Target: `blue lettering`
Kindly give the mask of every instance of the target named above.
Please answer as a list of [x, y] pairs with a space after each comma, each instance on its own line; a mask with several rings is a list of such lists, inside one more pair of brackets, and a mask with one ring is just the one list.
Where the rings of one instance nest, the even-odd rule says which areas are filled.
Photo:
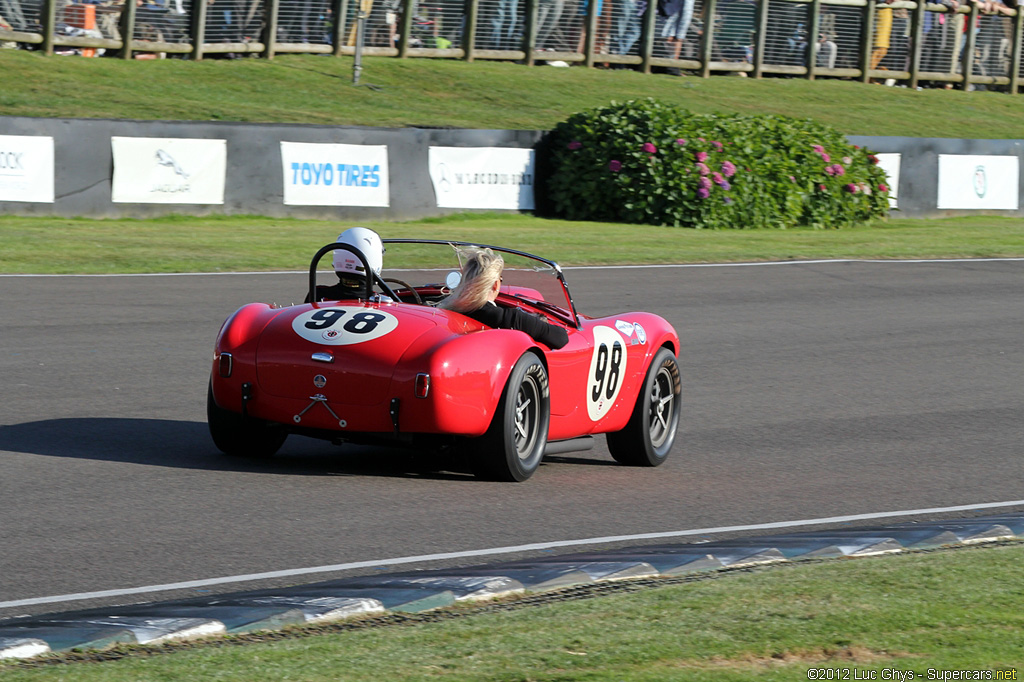
[[310, 185], [312, 181], [312, 175], [311, 168], [309, 163], [302, 163], [302, 183], [305, 185]]
[[324, 164], [323, 173], [324, 179], [324, 183], [327, 187], [333, 184], [333, 173], [334, 175], [333, 165], [328, 163], [329, 164]]
[[300, 165], [296, 162], [292, 162], [291, 167], [293, 171], [293, 175], [292, 184], [296, 184], [298, 180], [298, 172]]
[[323, 164], [312, 164], [311, 167], [313, 172], [314, 180], [314, 184], [319, 185], [323, 166]]

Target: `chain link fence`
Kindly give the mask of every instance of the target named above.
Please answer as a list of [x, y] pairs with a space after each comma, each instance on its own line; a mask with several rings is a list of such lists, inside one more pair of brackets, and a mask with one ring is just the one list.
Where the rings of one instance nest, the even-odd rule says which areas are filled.
[[[812, 78], [839, 77], [897, 85], [1001, 89], [1016, 93], [1022, 75], [1022, 18], [1016, 9], [992, 0], [963, 4], [950, 0], [940, 4], [898, 0], [592, 0], [531, 0], [137, 0], [133, 13], [124, 12], [124, 0], [0, 0], [0, 42], [36, 49], [93, 56], [146, 52], [189, 58], [235, 52], [267, 57], [285, 52], [355, 53], [358, 17], [366, 19], [362, 46], [376, 54], [475, 59], [504, 59], [562, 66], [576, 61], [598, 66], [701, 75], [736, 72], [757, 77], [770, 74]], [[123, 32], [130, 26], [132, 41], [125, 50]]]

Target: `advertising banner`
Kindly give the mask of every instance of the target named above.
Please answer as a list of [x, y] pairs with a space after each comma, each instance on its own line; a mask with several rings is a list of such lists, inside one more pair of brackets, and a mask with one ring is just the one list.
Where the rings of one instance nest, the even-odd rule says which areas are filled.
[[534, 197], [535, 159], [534, 150], [513, 148], [445, 147], [430, 147], [428, 160], [429, 168], [438, 207], [453, 208], [531, 210], [535, 208]]
[[938, 192], [937, 209], [1017, 210], [1019, 206], [1019, 159], [1015, 156], [963, 155], [949, 155], [939, 154], [938, 159]]
[[42, 203], [54, 203], [54, 143], [52, 137], [34, 136], [0, 136], [0, 201], [8, 201]]
[[168, 204], [223, 204], [226, 173], [226, 141], [221, 139], [164, 138], [119, 137], [111, 137], [114, 166], [111, 201], [117, 203]]
[[387, 145], [367, 145], [300, 143], [281, 141], [284, 205], [389, 207], [390, 203]]
[[878, 166], [884, 170], [887, 176], [887, 184], [889, 188], [889, 205], [892, 210], [898, 208], [898, 192], [900, 176], [901, 153], [879, 153], [874, 155], [878, 158]]

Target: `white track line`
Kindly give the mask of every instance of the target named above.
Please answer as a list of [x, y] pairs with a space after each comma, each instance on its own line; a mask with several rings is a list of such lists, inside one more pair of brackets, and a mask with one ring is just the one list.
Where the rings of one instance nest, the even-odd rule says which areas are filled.
[[919, 515], [973, 511], [1020, 506], [1024, 506], [1024, 500], [862, 514], [746, 525], [706, 528], [536, 543], [522, 545], [354, 562], [324, 566], [284, 570], [132, 588], [50, 596], [0, 602], [0, 608], [10, 608], [177, 590], [276, 578], [284, 578], [365, 568], [389, 567], [421, 562], [495, 556], [530, 551], [567, 548], [576, 546], [683, 537], [708, 534], [783, 529], [817, 525], [836, 524]]
[[[983, 262], [1022, 262], [1024, 258], [1007, 257], [1005, 258], [962, 258], [940, 259], [838, 259], [800, 260], [724, 263], [665, 264], [627, 265], [567, 266], [562, 270], [652, 269], [717, 268], [823, 264], [860, 263], [898, 264], [933, 264]], [[300, 271], [209, 272], [193, 273], [122, 273], [100, 274], [0, 274], [0, 278], [65, 278], [74, 277], [97, 278], [142, 277], [232, 276], [285, 275], [308, 274], [308, 270]], [[398, 268], [390, 270], [395, 272], [418, 271], [419, 269]]]

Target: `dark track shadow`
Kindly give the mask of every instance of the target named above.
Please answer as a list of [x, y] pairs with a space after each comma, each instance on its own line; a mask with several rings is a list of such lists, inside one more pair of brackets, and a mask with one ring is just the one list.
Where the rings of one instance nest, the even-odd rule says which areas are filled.
[[326, 442], [292, 435], [275, 457], [264, 459], [247, 459], [223, 455], [212, 443], [205, 423], [153, 419], [89, 418], [67, 418], [32, 422], [0, 427], [0, 450], [67, 458], [130, 463], [197, 470], [238, 471], [277, 474], [321, 476], [364, 476], [441, 479], [470, 479], [472, 475], [444, 457], [418, 453], [406, 449], [349, 445], [339, 447]]

